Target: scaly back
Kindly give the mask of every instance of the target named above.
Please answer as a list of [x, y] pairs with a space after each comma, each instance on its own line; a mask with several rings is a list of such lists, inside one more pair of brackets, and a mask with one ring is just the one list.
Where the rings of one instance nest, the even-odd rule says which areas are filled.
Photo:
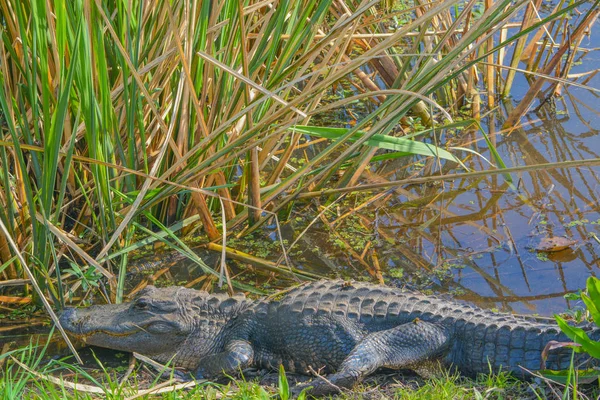
[[284, 313], [301, 313], [305, 315], [317, 314], [326, 315], [332, 314], [349, 318], [368, 325], [379, 322], [386, 325], [409, 322], [417, 318], [427, 321], [440, 323], [447, 326], [454, 326], [458, 323], [494, 325], [498, 327], [544, 328], [556, 330], [556, 325], [541, 319], [511, 315], [506, 313], [496, 313], [456, 301], [430, 296], [407, 290], [359, 282], [345, 282], [341, 280], [329, 280], [306, 284], [292, 290], [277, 302], [271, 304], [271, 310], [276, 309]]

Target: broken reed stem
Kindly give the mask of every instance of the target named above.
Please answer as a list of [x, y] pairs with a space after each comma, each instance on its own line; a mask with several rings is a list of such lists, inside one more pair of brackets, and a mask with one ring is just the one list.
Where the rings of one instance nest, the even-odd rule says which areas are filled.
[[[371, 33], [367, 34], [363, 33], [357, 33], [348, 35], [352, 39], [366, 39], [385, 38], [393, 36], [395, 33]], [[429, 30], [425, 32], [408, 32], [404, 35], [407, 37], [426, 36], [441, 36], [447, 34], [448, 30], [439, 29], [434, 30]], [[522, 23], [509, 23], [502, 25], [507, 29], [520, 27]], [[249, 33], [247, 36], [248, 39], [260, 39], [261, 34], [253, 33]], [[312, 40], [319, 40], [328, 36], [325, 34], [315, 34]], [[283, 34], [278, 37], [283, 40], [290, 40], [291, 35], [287, 34]], [[465, 33], [465, 29], [455, 29], [453, 33], [460, 34]]]
[[249, 177], [250, 181], [248, 185], [248, 201], [254, 208], [249, 209], [249, 219], [250, 223], [254, 223], [260, 219], [261, 213], [260, 209], [262, 206], [260, 194], [260, 174], [258, 148], [253, 147], [250, 151], [250, 172]]
[[600, 158], [592, 158], [594, 159], [566, 161], [551, 163], [546, 163], [527, 166], [523, 166], [492, 170], [434, 176], [415, 178], [385, 182], [335, 189], [329, 189], [313, 192], [300, 193], [294, 196], [297, 199], [302, 199], [311, 198], [349, 192], [359, 192], [369, 190], [387, 188], [397, 186], [412, 184], [422, 184], [437, 181], [444, 181], [460, 179], [467, 179], [500, 174], [509, 174], [515, 172], [522, 172], [551, 169], [581, 167], [588, 167], [600, 165]]
[[[491, 109], [495, 107], [494, 88], [494, 67], [491, 65], [487, 65], [485, 68], [485, 77], [487, 88], [488, 108]], [[493, 49], [494, 45], [494, 40], [492, 35], [487, 40], [487, 50]], [[485, 6], [486, 10], [493, 6], [493, 0], [485, 0]], [[487, 58], [488, 63], [491, 64], [494, 62], [494, 56], [491, 52]]]
[[[573, 40], [569, 37], [567, 40], [570, 42], [571, 48], [567, 59], [558, 76], [561, 78], [566, 79], [573, 65], [577, 52], [577, 50], [583, 39], [583, 34], [581, 36]], [[560, 96], [562, 87], [564, 86], [564, 83], [558, 82], [554, 90], [554, 96]]]
[[[529, 35], [525, 35], [517, 40], [510, 64], [511, 68], [516, 68], [521, 60], [521, 56], [525, 47], [526, 42]], [[525, 30], [530, 26], [535, 15], [535, 8], [536, 10], [542, 0], [536, 0], [536, 5], [530, 2], [525, 12], [520, 30]], [[502, 94], [503, 97], [507, 97], [510, 93], [513, 81], [515, 77], [515, 72], [513, 69], [509, 69], [506, 79]]]
[[202, 246], [209, 250], [221, 253], [224, 249], [228, 258], [251, 264], [260, 269], [268, 271], [306, 279], [323, 279], [324, 277], [320, 275], [311, 273], [306, 271], [302, 271], [292, 267], [286, 268], [279, 267], [276, 263], [256, 257], [241, 251], [219, 245], [215, 243], [208, 243]]
[[[557, 66], [563, 56], [570, 48], [572, 42], [578, 41], [588, 28], [596, 19], [600, 12], [599, 4], [600, 0], [597, 0], [592, 7], [583, 20], [576, 28], [571, 36], [570, 40], [566, 41], [558, 50], [550, 60], [541, 73], [549, 76]], [[515, 127], [520, 119], [525, 113], [548, 78], [537, 78], [521, 101], [513, 111], [507, 118], [503, 126], [504, 128]]]

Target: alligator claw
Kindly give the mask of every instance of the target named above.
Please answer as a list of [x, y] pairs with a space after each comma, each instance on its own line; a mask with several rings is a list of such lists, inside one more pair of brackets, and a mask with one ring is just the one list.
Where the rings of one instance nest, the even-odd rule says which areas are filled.
[[188, 373], [180, 370], [174, 369], [170, 369], [172, 370], [167, 370], [162, 372], [161, 377], [164, 379], [173, 379], [177, 381], [182, 383], [189, 382], [193, 380], [192, 376]]
[[314, 386], [310, 384], [301, 384], [295, 386], [291, 388], [291, 394], [292, 398], [298, 398], [302, 392], [306, 392], [306, 394], [312, 394], [311, 390]]

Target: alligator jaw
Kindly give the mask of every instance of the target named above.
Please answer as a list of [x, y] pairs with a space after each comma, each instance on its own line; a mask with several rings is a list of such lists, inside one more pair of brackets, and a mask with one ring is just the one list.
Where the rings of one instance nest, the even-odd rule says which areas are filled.
[[137, 330], [132, 330], [128, 332], [123, 333], [119, 333], [105, 330], [97, 330], [89, 332], [83, 333], [71, 333], [71, 335], [87, 344], [89, 338], [99, 335], [105, 335], [111, 337], [126, 337], [134, 334], [140, 331], [142, 329], [135, 329]]
[[69, 308], [64, 310], [60, 316], [60, 322], [64, 329], [72, 336], [86, 343], [94, 344], [95, 340], [91, 339], [98, 336], [115, 337], [125, 337], [130, 336], [145, 330], [142, 326], [132, 324], [131, 322], [119, 323], [113, 318], [108, 318], [104, 316], [102, 307], [92, 307], [87, 309], [79, 309]]
[[170, 322], [168, 318], [177, 316], [177, 309], [168, 315], [168, 307], [164, 306], [159, 310], [153, 309], [138, 309], [130, 303], [113, 305], [98, 305], [83, 309], [67, 308], [60, 315], [60, 322], [66, 332], [76, 338], [89, 345], [142, 354], [150, 357], [162, 354], [174, 355], [180, 343], [186, 339], [188, 332], [179, 330], [179, 325]]

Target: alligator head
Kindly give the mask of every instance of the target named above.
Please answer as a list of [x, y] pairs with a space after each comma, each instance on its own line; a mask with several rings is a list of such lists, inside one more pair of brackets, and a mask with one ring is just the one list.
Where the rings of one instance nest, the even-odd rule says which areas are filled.
[[[215, 305], [222, 316], [224, 305], [232, 302], [240, 303], [223, 295], [210, 295], [205, 292], [178, 287], [158, 288], [147, 286], [132, 302], [114, 305], [99, 305], [80, 309], [68, 308], [63, 311], [60, 317], [60, 323], [69, 334], [83, 341], [87, 344], [118, 350], [139, 353], [164, 363], [171, 361], [176, 365], [188, 368], [194, 368], [198, 360], [189, 360], [179, 353], [185, 351], [186, 346], [194, 346], [198, 351], [203, 347], [212, 347], [214, 343], [209, 343], [216, 335], [220, 325], [208, 316], [215, 314]], [[209, 332], [205, 329], [199, 329], [207, 319], [212, 320], [211, 328], [214, 332]], [[227, 320], [220, 318], [223, 323]]]

